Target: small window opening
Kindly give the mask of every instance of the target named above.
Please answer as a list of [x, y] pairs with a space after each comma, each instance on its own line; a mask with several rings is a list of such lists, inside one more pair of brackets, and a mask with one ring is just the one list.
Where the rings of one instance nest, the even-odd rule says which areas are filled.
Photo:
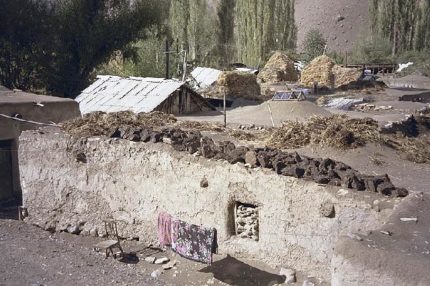
[[259, 224], [258, 207], [255, 205], [238, 202], [236, 202], [235, 207], [235, 212], [234, 216], [235, 220], [235, 233], [239, 238], [250, 239], [257, 241], [259, 240]]

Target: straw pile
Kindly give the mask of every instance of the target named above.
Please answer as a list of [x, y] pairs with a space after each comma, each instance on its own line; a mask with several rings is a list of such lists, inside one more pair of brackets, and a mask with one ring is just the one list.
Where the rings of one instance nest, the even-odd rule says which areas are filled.
[[62, 124], [62, 129], [73, 136], [81, 137], [102, 136], [107, 136], [113, 132], [116, 128], [123, 127], [128, 127], [132, 128], [141, 127], [158, 127], [177, 122], [174, 116], [159, 112], [143, 113], [136, 114], [130, 111], [124, 111], [115, 113], [95, 112], [87, 114], [80, 118], [69, 121]]
[[301, 85], [308, 87], [313, 87], [315, 82], [317, 82], [319, 87], [334, 88], [334, 78], [333, 71], [334, 63], [327, 55], [323, 55], [316, 58], [309, 63], [302, 72], [301, 77]]
[[308, 121], [304, 123], [296, 122], [292, 121], [284, 123], [282, 127], [276, 130], [269, 139], [268, 144], [276, 148], [286, 148], [286, 149], [303, 147], [309, 144], [318, 144], [325, 147], [333, 147], [343, 149], [354, 148], [366, 144], [366, 142], [379, 141], [379, 134], [377, 122], [369, 118], [361, 119], [351, 119], [344, 115], [336, 115], [329, 117], [313, 117]]
[[334, 88], [338, 88], [350, 85], [350, 84], [355, 83], [360, 79], [362, 75], [362, 71], [360, 69], [354, 68], [344, 68], [340, 66], [336, 65], [335, 65], [332, 70], [334, 77]]
[[270, 84], [288, 81], [297, 81], [298, 77], [298, 74], [295, 68], [294, 63], [285, 53], [278, 51], [274, 53], [265, 66], [260, 72], [258, 76], [258, 80], [262, 83], [270, 83]]
[[219, 77], [217, 81], [217, 88], [212, 92], [208, 95], [217, 98], [222, 98], [225, 92], [227, 98], [241, 98], [245, 99], [254, 100], [260, 99], [261, 95], [260, 87], [257, 82], [257, 78], [254, 74], [232, 71], [222, 72]]
[[419, 164], [424, 163], [430, 163], [430, 139], [426, 137], [411, 138], [409, 137], [398, 135], [392, 135], [390, 136], [384, 136], [383, 140], [385, 144], [392, 148], [396, 150], [408, 160]]

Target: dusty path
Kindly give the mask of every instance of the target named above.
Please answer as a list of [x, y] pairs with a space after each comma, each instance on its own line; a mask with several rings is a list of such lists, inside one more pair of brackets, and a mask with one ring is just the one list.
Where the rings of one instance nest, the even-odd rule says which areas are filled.
[[[60, 233], [50, 233], [31, 225], [12, 219], [0, 209], [0, 251], [2, 259], [0, 261], [0, 286], [8, 285], [27, 285], [31, 286], [52, 285], [197, 285], [238, 285], [242, 286], [257, 285], [265, 286], [282, 283], [285, 278], [279, 275], [279, 269], [274, 269], [261, 262], [237, 259], [229, 256], [215, 255], [213, 265], [209, 266], [181, 258], [170, 251], [165, 252], [145, 247], [138, 242], [122, 242], [123, 250], [129, 254], [125, 262], [111, 258], [105, 259], [103, 254], [94, 252], [92, 246], [101, 239]], [[178, 262], [173, 269], [164, 271], [157, 279], [151, 278], [151, 273], [162, 267], [146, 262], [144, 258], [148, 256], [167, 257]], [[328, 285], [314, 278], [309, 278], [302, 273], [297, 273], [297, 278], [300, 285], [306, 280], [312, 281], [316, 285]]]
[[161, 280], [152, 280], [149, 274], [135, 264], [122, 263], [113, 259], [104, 259], [103, 255], [95, 252], [90, 248], [95, 239], [63, 234], [51, 234], [33, 226], [13, 220], [0, 220], [0, 251], [2, 259], [0, 261], [0, 285], [129, 285], [167, 285]]

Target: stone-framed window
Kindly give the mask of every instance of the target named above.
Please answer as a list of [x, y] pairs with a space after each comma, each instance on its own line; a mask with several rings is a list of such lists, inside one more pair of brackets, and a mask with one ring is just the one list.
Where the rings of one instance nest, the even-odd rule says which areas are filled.
[[247, 239], [251, 239], [257, 241], [259, 240], [259, 213], [257, 205], [243, 203], [239, 202], [236, 202], [234, 210], [235, 233], [237, 237]]

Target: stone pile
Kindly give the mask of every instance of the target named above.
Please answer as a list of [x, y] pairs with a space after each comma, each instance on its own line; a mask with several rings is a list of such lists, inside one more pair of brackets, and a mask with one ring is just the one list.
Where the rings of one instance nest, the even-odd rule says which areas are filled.
[[204, 158], [218, 160], [225, 160], [232, 164], [239, 163], [243, 163], [252, 168], [258, 167], [271, 169], [280, 175], [306, 179], [313, 181], [319, 184], [337, 186], [360, 191], [367, 191], [377, 193], [388, 196], [400, 197], [404, 197], [408, 195], [408, 190], [397, 188], [392, 184], [388, 175], [376, 176], [368, 176], [362, 174], [343, 163], [329, 159], [311, 158], [302, 156], [295, 152], [291, 153], [269, 148], [256, 148], [241, 146], [235, 146], [235, 144], [229, 141], [224, 141], [215, 143], [214, 140], [208, 137], [203, 137], [199, 131], [185, 131], [175, 128], [166, 128], [159, 131], [149, 128], [123, 128], [119, 127], [109, 136], [112, 138], [120, 138], [133, 141], [171, 144], [175, 150], [203, 156]]
[[237, 235], [241, 238], [248, 238], [253, 240], [258, 241], [259, 237], [258, 209], [254, 207], [242, 205], [238, 205], [236, 212], [236, 225]]

